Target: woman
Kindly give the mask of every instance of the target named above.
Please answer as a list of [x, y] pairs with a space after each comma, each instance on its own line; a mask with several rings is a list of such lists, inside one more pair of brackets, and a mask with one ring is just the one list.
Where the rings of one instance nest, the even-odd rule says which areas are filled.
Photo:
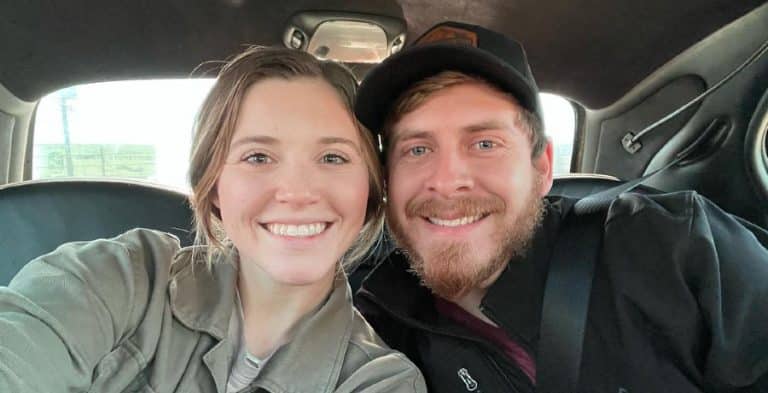
[[198, 246], [179, 250], [178, 240], [167, 234], [145, 229], [132, 230], [113, 239], [65, 245], [27, 265], [0, 295], [0, 392], [249, 392], [261, 389], [272, 392], [425, 391], [421, 375], [401, 354], [388, 350], [354, 308], [341, 264], [358, 260], [379, 236], [382, 219], [382, 182], [373, 141], [354, 119], [350, 108], [356, 81], [347, 71], [336, 64], [318, 61], [306, 53], [284, 49], [250, 48], [227, 64], [221, 71], [198, 116], [192, 150], [190, 176]]

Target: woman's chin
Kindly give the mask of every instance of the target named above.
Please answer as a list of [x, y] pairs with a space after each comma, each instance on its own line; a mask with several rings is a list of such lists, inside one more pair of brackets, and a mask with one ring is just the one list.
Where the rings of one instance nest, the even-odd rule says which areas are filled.
[[276, 269], [269, 271], [272, 280], [283, 285], [292, 286], [311, 286], [317, 284], [324, 283], [332, 280], [335, 272], [335, 266], [331, 267], [331, 269], [321, 269], [295, 266], [297, 267], [292, 267]]
[[[338, 267], [338, 257], [327, 252], [323, 256], [320, 252], [310, 253], [300, 253], [270, 252], [263, 252], [263, 250], [240, 250], [240, 266], [243, 275], [255, 275], [257, 282], [266, 279], [276, 284], [290, 286], [310, 286], [314, 284], [326, 283], [333, 280]], [[259, 254], [259, 258], [251, 257]]]

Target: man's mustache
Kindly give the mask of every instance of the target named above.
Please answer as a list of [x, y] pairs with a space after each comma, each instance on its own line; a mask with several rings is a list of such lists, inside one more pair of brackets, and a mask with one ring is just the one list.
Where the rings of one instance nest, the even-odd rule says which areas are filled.
[[485, 215], [503, 211], [507, 208], [505, 202], [500, 198], [492, 196], [490, 197], [467, 197], [451, 199], [435, 198], [412, 200], [407, 203], [405, 209], [405, 213], [407, 217], [438, 217], [443, 215], [466, 216], [470, 216]]

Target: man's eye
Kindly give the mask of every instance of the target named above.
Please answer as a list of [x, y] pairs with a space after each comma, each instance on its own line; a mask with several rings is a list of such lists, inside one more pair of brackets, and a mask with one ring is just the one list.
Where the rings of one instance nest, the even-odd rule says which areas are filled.
[[266, 154], [260, 153], [255, 153], [250, 155], [245, 158], [245, 161], [252, 164], [265, 164], [272, 163], [272, 159], [268, 156]]
[[415, 146], [411, 148], [408, 151], [410, 155], [415, 156], [419, 156], [423, 155], [427, 153], [427, 148], [424, 146]]
[[481, 140], [483, 141], [476, 142], [475, 145], [477, 149], [482, 150], [488, 150], [492, 149], [498, 145], [494, 142], [489, 140]]
[[323, 163], [332, 164], [338, 165], [347, 163], [349, 160], [342, 156], [337, 154], [329, 153], [324, 155], [323, 155], [322, 159], [321, 159]]

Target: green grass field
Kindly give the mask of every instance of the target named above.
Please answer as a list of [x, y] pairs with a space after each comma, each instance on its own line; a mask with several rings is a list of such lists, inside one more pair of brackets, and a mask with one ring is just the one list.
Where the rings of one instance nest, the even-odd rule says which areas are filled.
[[139, 179], [147, 179], [155, 174], [155, 168], [156, 156], [154, 146], [150, 145], [114, 145], [80, 144], [70, 145], [69, 160], [66, 146], [62, 144], [35, 145], [36, 178], [79, 177], [115, 177]]

